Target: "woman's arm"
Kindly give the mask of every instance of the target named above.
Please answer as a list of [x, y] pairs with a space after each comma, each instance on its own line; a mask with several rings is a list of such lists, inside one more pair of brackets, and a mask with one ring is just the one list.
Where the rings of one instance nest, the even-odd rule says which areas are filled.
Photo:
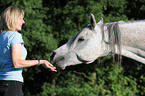
[[[21, 60], [22, 49], [22, 45], [20, 44], [16, 44], [12, 46], [12, 54], [11, 52], [12, 56], [12, 61], [15, 68], [20, 68], [33, 66], [38, 64], [38, 60]], [[53, 67], [53, 65], [47, 61], [45, 60], [40, 60], [40, 64], [45, 64], [46, 67], [51, 69], [53, 71], [57, 71], [55, 69], [57, 68]]]

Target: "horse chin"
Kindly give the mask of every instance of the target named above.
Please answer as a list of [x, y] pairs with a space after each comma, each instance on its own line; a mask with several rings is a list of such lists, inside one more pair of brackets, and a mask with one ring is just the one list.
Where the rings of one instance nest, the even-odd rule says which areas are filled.
[[84, 63], [79, 61], [72, 62], [64, 63], [64, 61], [62, 62], [56, 62], [55, 65], [58, 70], [63, 70], [68, 66], [72, 66]]
[[58, 71], [63, 70], [67, 67], [61, 62], [63, 61], [57, 61], [59, 62], [55, 61], [50, 62], [56, 67]]
[[63, 70], [67, 67], [63, 65], [64, 66], [60, 66], [58, 64], [56, 67], [58, 71], [59, 71]]

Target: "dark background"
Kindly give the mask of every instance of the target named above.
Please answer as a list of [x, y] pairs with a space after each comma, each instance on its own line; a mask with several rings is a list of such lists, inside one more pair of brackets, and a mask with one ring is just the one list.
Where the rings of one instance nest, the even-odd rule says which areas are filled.
[[[32, 59], [44, 59], [49, 60], [49, 54], [54, 50], [60, 46], [65, 43], [89, 23], [90, 13], [93, 13], [95, 17], [97, 22], [103, 17], [104, 23], [118, 21], [124, 21], [141, 20], [145, 18], [145, 0], [0, 0], [0, 14], [9, 6], [15, 6], [23, 9], [25, 13], [25, 17], [24, 19], [26, 23], [24, 24], [23, 29], [20, 33], [23, 35], [24, 42], [28, 52], [27, 60]], [[145, 73], [144, 68], [145, 70], [145, 65], [138, 62], [125, 57], [123, 57], [123, 62], [121, 66], [117, 63], [113, 63], [111, 55], [106, 57], [100, 58], [91, 64], [87, 65], [83, 64], [68, 67], [64, 70], [60, 72], [55, 73], [48, 70], [41, 66], [35, 66], [27, 68], [24, 68], [23, 74], [24, 78], [24, 82], [23, 87], [24, 96], [145, 96]]]

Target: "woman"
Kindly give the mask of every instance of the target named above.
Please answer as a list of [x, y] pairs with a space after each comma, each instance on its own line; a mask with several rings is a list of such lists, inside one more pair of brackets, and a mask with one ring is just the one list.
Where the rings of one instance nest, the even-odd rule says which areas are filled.
[[4, 10], [4, 11], [1, 18], [1, 22], [0, 31], [1, 29], [0, 36], [0, 96], [21, 96], [23, 95], [22, 88], [22, 84], [23, 80], [22, 73], [23, 67], [28, 67], [41, 64], [45, 65], [45, 67], [49, 68], [53, 71], [56, 71], [56, 68], [46, 60], [25, 60], [27, 53], [27, 52], [24, 46], [24, 42], [22, 38], [22, 35], [17, 31], [21, 31], [22, 25], [26, 22], [23, 20], [24, 16], [24, 12], [23, 10], [16, 7], [9, 7]]

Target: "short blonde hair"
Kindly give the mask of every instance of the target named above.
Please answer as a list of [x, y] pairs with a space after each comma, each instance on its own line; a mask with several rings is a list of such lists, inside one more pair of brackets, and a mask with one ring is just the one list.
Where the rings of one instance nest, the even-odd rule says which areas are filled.
[[10, 7], [6, 8], [2, 14], [1, 21], [0, 29], [1, 33], [3, 31], [15, 31], [15, 26], [18, 21], [18, 19], [22, 14], [24, 17], [24, 11], [22, 9], [15, 7]]

